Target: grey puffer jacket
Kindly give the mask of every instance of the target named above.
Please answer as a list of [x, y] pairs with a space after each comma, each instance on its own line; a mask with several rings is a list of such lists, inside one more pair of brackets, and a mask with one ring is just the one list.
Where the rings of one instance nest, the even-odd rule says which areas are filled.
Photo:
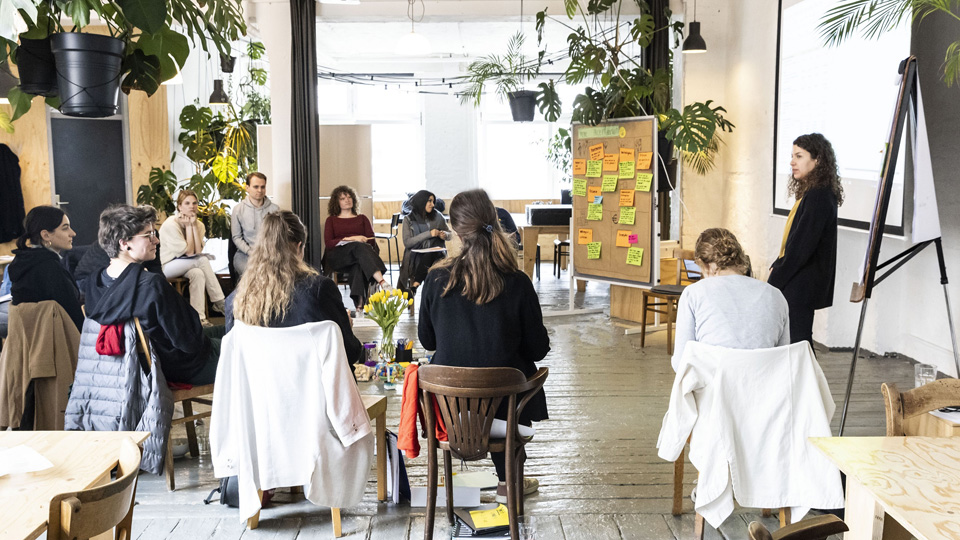
[[149, 431], [152, 435], [144, 441], [141, 470], [162, 475], [173, 411], [172, 396], [154, 353], [149, 371], [145, 373], [137, 354], [135, 325], [131, 320], [124, 324], [124, 352], [123, 356], [107, 356], [98, 354], [95, 348], [101, 325], [87, 317], [84, 322], [80, 343], [78, 365], [65, 416], [65, 429], [89, 431]]

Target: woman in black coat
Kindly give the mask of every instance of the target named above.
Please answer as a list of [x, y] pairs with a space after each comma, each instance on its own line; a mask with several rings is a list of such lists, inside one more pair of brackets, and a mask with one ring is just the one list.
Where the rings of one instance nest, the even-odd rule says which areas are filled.
[[823, 135], [816, 133], [801, 136], [794, 140], [791, 163], [792, 175], [788, 188], [796, 200], [788, 218], [779, 255], [771, 268], [768, 283], [780, 289], [788, 303], [791, 343], [807, 341], [812, 345], [812, 328], [815, 310], [831, 306], [833, 298], [836, 263], [838, 208], [843, 202], [843, 193], [835, 154], [831, 144]]
[[50, 206], [37, 206], [28, 213], [24, 222], [25, 232], [17, 241], [17, 249], [13, 251], [15, 258], [8, 270], [12, 285], [11, 292], [13, 305], [53, 300], [61, 305], [76, 325], [81, 331], [84, 317], [81, 307], [80, 292], [72, 277], [61, 261], [61, 253], [72, 249], [75, 233], [70, 226], [70, 220], [61, 209]]
[[[428, 350], [435, 350], [432, 364], [465, 367], [514, 367], [529, 377], [537, 373], [536, 362], [544, 358], [550, 349], [547, 331], [543, 323], [539, 300], [530, 280], [518, 267], [512, 242], [500, 228], [496, 211], [486, 192], [481, 189], [459, 193], [449, 204], [451, 225], [462, 241], [462, 249], [459, 255], [441, 261], [431, 269], [423, 285], [418, 333], [421, 344]], [[520, 423], [527, 424], [548, 418], [545, 395], [542, 389], [528, 403], [520, 417]], [[505, 475], [505, 457], [503, 453], [490, 453], [499, 477], [498, 499], [506, 500]], [[524, 478], [524, 495], [537, 491], [538, 481], [532, 478]], [[497, 412], [497, 418], [506, 419], [506, 406]]]

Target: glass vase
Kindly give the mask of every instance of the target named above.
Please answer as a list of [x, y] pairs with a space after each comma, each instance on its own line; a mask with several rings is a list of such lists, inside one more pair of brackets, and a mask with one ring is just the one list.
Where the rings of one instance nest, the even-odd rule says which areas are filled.
[[382, 328], [383, 335], [380, 342], [379, 353], [380, 360], [383, 362], [393, 362], [395, 358], [395, 353], [396, 345], [393, 338], [393, 334], [395, 327]]

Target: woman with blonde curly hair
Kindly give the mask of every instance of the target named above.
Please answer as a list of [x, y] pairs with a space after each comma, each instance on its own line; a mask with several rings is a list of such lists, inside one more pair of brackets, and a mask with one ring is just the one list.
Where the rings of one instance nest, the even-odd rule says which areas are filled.
[[358, 196], [351, 187], [343, 185], [334, 189], [330, 197], [328, 208], [328, 216], [324, 225], [324, 247], [323, 264], [326, 272], [349, 272], [351, 296], [357, 308], [361, 308], [367, 286], [371, 283], [378, 283], [381, 288], [387, 289], [391, 287], [382, 276], [386, 269], [381, 259], [370, 220], [358, 212]]
[[251, 251], [247, 266], [235, 292], [228, 297], [226, 303], [227, 312], [226, 323], [227, 332], [232, 329], [235, 319], [248, 325], [266, 327], [290, 327], [308, 323], [328, 320], [337, 323], [341, 330], [348, 360], [354, 364], [361, 356], [362, 346], [352, 331], [351, 324], [336, 284], [303, 261], [304, 246], [307, 238], [306, 228], [295, 213], [283, 210], [265, 216], [260, 226], [256, 243]]
[[754, 349], [775, 347], [790, 344], [790, 329], [787, 303], [780, 291], [768, 284], [747, 276], [749, 261], [736, 237], [728, 229], [712, 228], [702, 232], [697, 241], [694, 254], [696, 263], [701, 267], [703, 279], [686, 287], [681, 295], [678, 305], [674, 353], [671, 363], [675, 371], [679, 365], [686, 343], [692, 341], [737, 349]]

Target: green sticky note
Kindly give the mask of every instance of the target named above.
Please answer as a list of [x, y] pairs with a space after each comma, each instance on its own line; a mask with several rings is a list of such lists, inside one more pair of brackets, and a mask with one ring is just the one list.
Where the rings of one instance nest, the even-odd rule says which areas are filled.
[[640, 191], [649, 192], [650, 190], [653, 178], [653, 173], [638, 173], [636, 179], [636, 183], [635, 190]]
[[602, 204], [588, 204], [587, 213], [587, 220], [599, 221], [602, 220]]
[[618, 224], [622, 225], [634, 225], [636, 216], [636, 207], [620, 207], [620, 212]]
[[642, 266], [643, 254], [643, 248], [633, 247], [628, 248], [626, 263], [629, 265]]
[[573, 178], [573, 187], [572, 194], [575, 196], [586, 196], [587, 186], [587, 180], [583, 179]]
[[599, 259], [601, 250], [601, 242], [592, 242], [587, 245], [587, 259]]
[[621, 161], [619, 164], [619, 178], [633, 178], [635, 173], [635, 161]]
[[586, 176], [589, 178], [597, 178], [601, 177], [602, 173], [602, 167], [603, 163], [602, 160], [587, 160]]
[[618, 184], [618, 175], [614, 174], [609, 175], [603, 175], [602, 180], [601, 191], [606, 192], [613, 192], [617, 190]]

